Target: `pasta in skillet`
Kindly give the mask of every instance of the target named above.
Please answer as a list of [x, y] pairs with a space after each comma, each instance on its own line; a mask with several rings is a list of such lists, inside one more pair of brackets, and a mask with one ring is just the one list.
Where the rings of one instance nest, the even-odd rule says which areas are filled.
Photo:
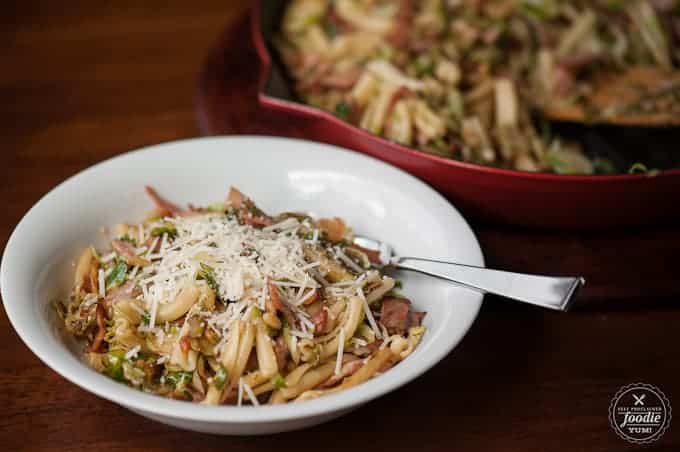
[[[292, 0], [287, 2], [274, 43], [300, 99], [385, 139], [442, 157], [513, 170], [567, 174], [589, 174], [625, 171], [603, 155], [586, 154], [580, 142], [556, 132], [537, 112], [544, 109], [584, 109], [588, 121], [610, 121], [640, 112], [676, 115], [680, 112], [680, 84], [672, 74], [680, 68], [680, 9], [678, 1], [556, 0]], [[630, 69], [640, 70], [639, 74], [662, 73], [667, 80], [654, 90], [634, 82], [635, 100], [614, 99], [604, 108], [589, 100], [600, 78]]]
[[409, 301], [400, 295], [397, 281], [370, 267], [376, 252], [352, 245], [352, 232], [340, 218], [314, 220], [305, 214], [285, 213], [271, 217], [259, 209], [250, 199], [232, 187], [225, 202], [206, 207], [182, 209], [160, 197], [151, 187], [146, 188], [157, 207], [148, 219], [137, 225], [121, 224], [113, 228], [110, 250], [102, 252], [88, 246], [76, 262], [73, 288], [69, 299], [55, 305], [69, 333], [86, 341], [85, 359], [92, 368], [132, 387], [166, 397], [209, 404], [276, 404], [310, 399], [355, 386], [379, 374], [406, 358], [417, 346], [426, 329], [420, 325], [425, 313], [413, 311]]

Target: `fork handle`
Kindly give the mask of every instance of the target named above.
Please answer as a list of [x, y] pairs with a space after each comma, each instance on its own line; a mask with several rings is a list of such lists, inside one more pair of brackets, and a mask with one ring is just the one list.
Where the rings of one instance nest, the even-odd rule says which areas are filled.
[[447, 280], [461, 286], [477, 290], [483, 293], [490, 293], [527, 303], [547, 308], [564, 311], [568, 309], [574, 298], [577, 291], [586, 281], [581, 277], [555, 277], [516, 273], [466, 265], [450, 262], [411, 257], [399, 257], [392, 260], [392, 265], [396, 268], [415, 271]]

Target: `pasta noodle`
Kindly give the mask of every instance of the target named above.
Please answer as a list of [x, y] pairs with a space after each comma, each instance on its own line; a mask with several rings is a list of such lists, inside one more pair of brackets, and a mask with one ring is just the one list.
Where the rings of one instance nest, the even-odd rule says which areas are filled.
[[[304, 102], [327, 111], [374, 134], [441, 157], [517, 170], [581, 174], [606, 173], [618, 170], [610, 159], [587, 157], [580, 142], [553, 134], [547, 120], [534, 113], [542, 111], [583, 110], [583, 122], [606, 122], [632, 114], [659, 114], [671, 117], [680, 113], [680, 83], [676, 80], [680, 59], [677, 50], [679, 9], [674, 1], [526, 1], [292, 0], [287, 3], [280, 33], [274, 41], [295, 83], [295, 91]], [[664, 79], [664, 83], [648, 88], [634, 80], [625, 87], [642, 94], [636, 99], [612, 99], [605, 105], [595, 100], [601, 83], [632, 68]]]
[[[423, 314], [410, 310], [410, 302], [397, 293], [394, 280], [370, 267], [370, 260], [359, 248], [351, 246], [353, 231], [339, 218], [315, 220], [304, 214], [267, 215], [244, 195], [233, 188], [224, 203], [184, 210], [166, 201], [149, 188], [158, 211], [167, 216], [151, 216], [139, 224], [115, 227], [110, 249], [101, 254], [89, 246], [78, 257], [70, 298], [56, 304], [67, 331], [86, 342], [86, 360], [93, 369], [127, 385], [158, 395], [210, 405], [277, 403], [307, 400], [360, 383], [404, 359], [415, 349], [425, 329], [420, 325]], [[381, 332], [389, 327], [391, 336]]]

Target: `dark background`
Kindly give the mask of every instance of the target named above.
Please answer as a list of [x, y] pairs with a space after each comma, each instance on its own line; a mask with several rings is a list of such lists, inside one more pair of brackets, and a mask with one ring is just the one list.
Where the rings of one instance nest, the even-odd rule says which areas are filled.
[[[11, 328], [3, 309], [0, 313], [0, 444], [7, 450], [200, 450], [391, 450], [615, 451], [640, 449], [619, 439], [608, 426], [607, 409], [611, 398], [621, 386], [640, 380], [659, 386], [674, 403], [680, 404], [678, 280], [678, 224], [612, 231], [581, 232], [535, 231], [473, 222], [489, 265], [518, 271], [585, 274], [589, 284], [570, 314], [549, 312], [488, 297], [477, 322], [457, 349], [424, 377], [341, 419], [308, 430], [260, 438], [231, 438], [184, 432], [148, 420], [90, 394], [67, 382], [36, 359]], [[207, 94], [233, 116], [247, 114], [248, 121], [213, 120], [219, 131], [285, 133], [286, 122], [260, 119], [254, 100], [255, 64], [243, 20], [248, 1], [120, 1], [28, 1], [5, 5], [0, 32], [3, 47], [0, 75], [0, 197], [4, 215], [0, 223], [0, 247], [4, 247], [14, 226], [31, 205], [59, 182], [98, 161], [141, 145], [199, 135], [194, 106]], [[645, 450], [680, 451], [680, 436], [676, 420], [663, 438]], [[200, 78], [205, 57], [216, 44], [206, 73]]]

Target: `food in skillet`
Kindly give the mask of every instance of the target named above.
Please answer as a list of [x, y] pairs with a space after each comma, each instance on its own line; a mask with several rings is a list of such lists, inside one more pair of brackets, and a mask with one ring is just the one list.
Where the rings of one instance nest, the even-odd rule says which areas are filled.
[[[680, 2], [673, 0], [599, 0], [593, 1], [529, 0], [292, 0], [285, 11], [276, 45], [303, 100], [384, 138], [444, 157], [509, 169], [586, 174], [612, 171], [609, 161], [587, 159], [579, 145], [552, 134], [539, 113], [549, 111], [553, 117], [576, 107], [580, 115], [589, 117], [585, 120], [614, 122], [629, 115], [661, 113], [668, 119], [680, 114], [680, 80], [676, 74], [680, 59]], [[611, 96], [603, 103], [593, 98], [603, 81], [616, 74], [634, 75], [620, 78], [639, 94], [633, 103]], [[655, 81], [650, 87], [637, 82], [651, 74]]]
[[56, 305], [68, 332], [87, 341], [85, 360], [96, 370], [140, 390], [172, 398], [211, 404], [275, 404], [311, 399], [354, 386], [386, 371], [413, 352], [426, 330], [420, 324], [425, 313], [412, 310], [409, 300], [400, 295], [393, 279], [370, 267], [374, 252], [352, 245], [352, 232], [340, 218], [315, 220], [304, 214], [284, 213], [273, 217], [264, 213], [248, 198], [232, 187], [226, 201], [204, 208], [183, 209], [161, 198], [152, 188], [146, 188], [157, 206], [150, 218], [136, 225], [123, 224], [115, 226], [109, 250], [100, 252], [88, 246], [77, 261], [73, 290], [68, 301]]

